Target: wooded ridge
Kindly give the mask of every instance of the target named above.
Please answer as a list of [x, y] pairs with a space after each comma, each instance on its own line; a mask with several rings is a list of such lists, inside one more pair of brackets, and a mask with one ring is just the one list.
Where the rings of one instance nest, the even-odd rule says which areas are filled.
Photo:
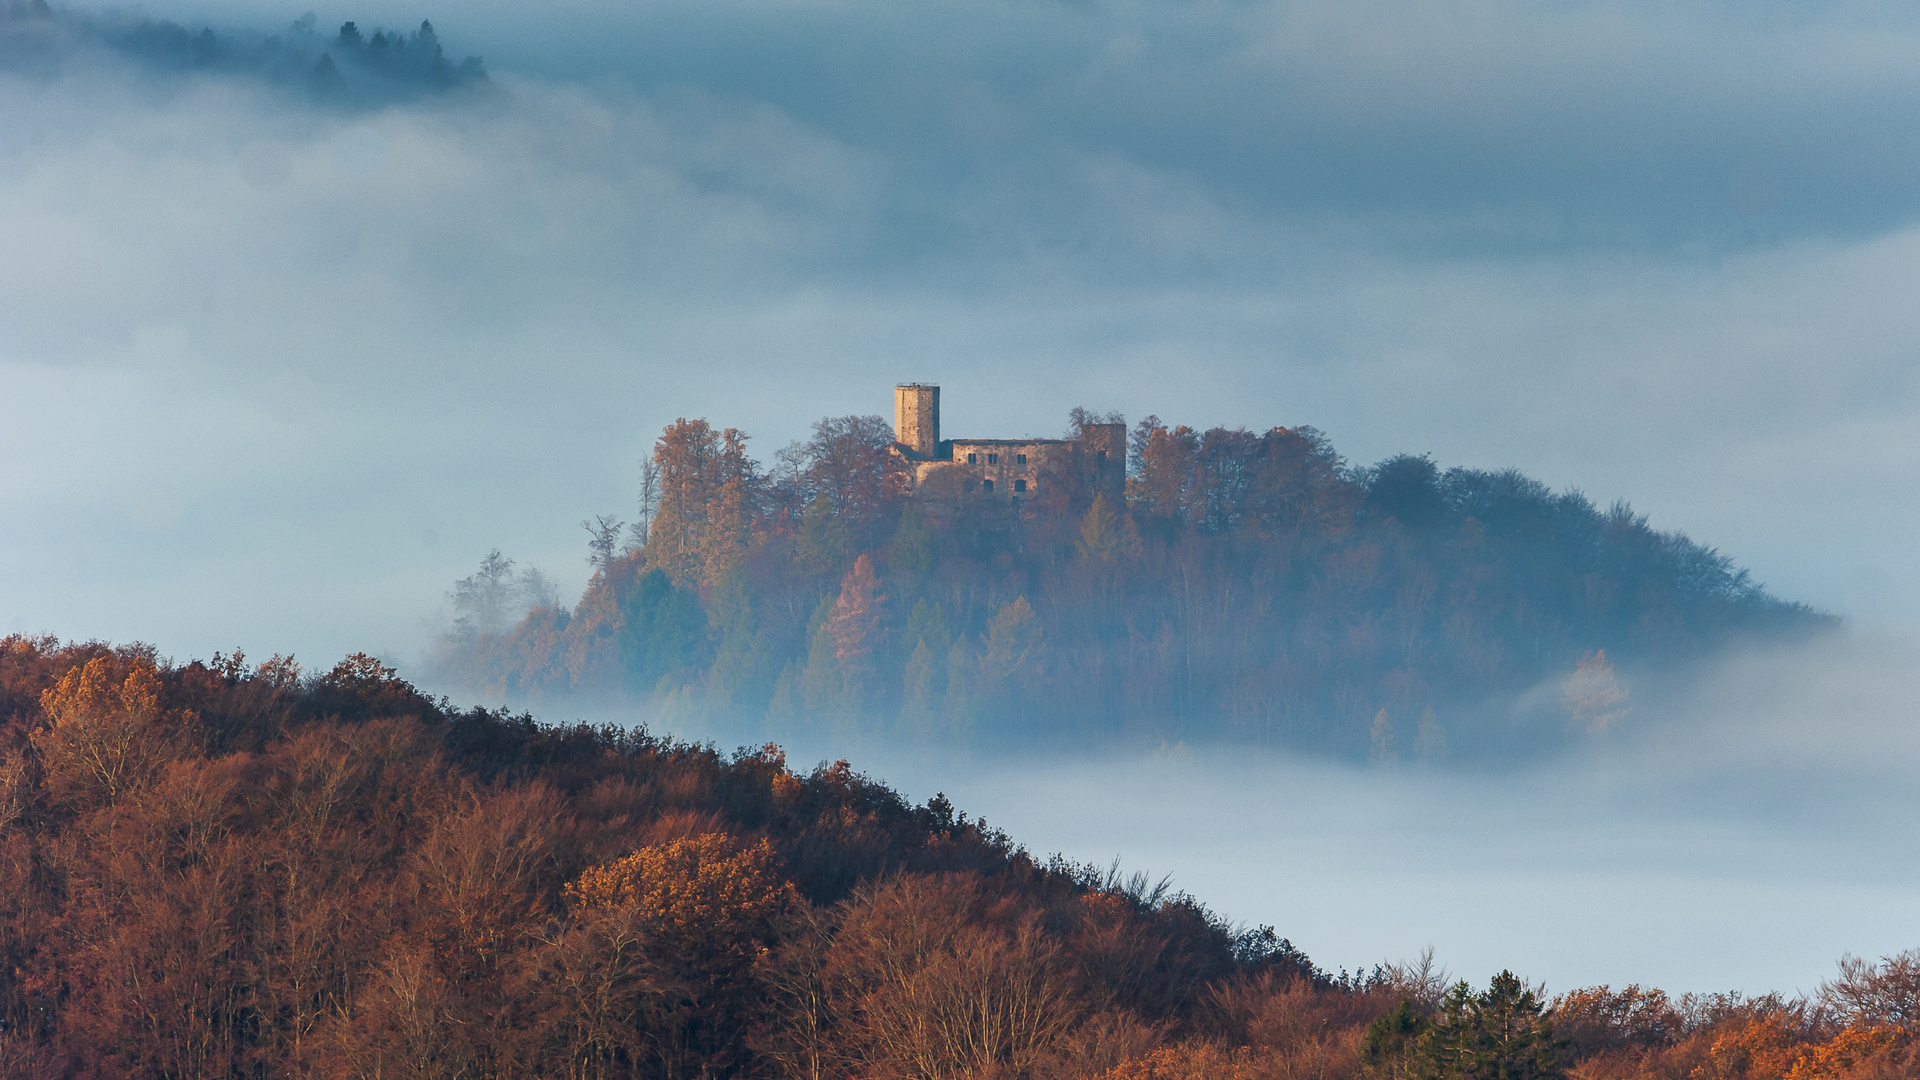
[[[1051, 477], [1025, 499], [968, 489], [918, 490], [883, 418], [854, 416], [820, 420], [810, 440], [779, 451], [770, 469], [750, 458], [744, 433], [682, 418], [665, 429], [644, 466], [637, 520], [588, 521], [593, 579], [577, 603], [564, 606], [545, 576], [495, 553], [451, 595], [460, 618], [429, 675], [457, 697], [551, 708], [642, 705], [667, 726], [787, 740], [804, 731], [981, 747], [1230, 742], [1355, 758], [1495, 761], [1536, 756], [1603, 732], [1629, 715], [1627, 671], [1669, 669], [1742, 642], [1816, 630], [1833, 620], [1768, 594], [1725, 556], [1675, 533], [1657, 531], [1623, 503], [1602, 511], [1577, 492], [1557, 492], [1515, 471], [1444, 470], [1420, 455], [1353, 468], [1312, 428], [1191, 430], [1147, 418], [1133, 427], [1124, 502], [1109, 501], [1098, 484]], [[1067, 435], [1120, 419], [1074, 410]]]
[[562, 726], [429, 700], [377, 661], [358, 655], [312, 677], [280, 656], [253, 667], [238, 655], [182, 665], [160, 662], [150, 648], [0, 638], [0, 1077], [552, 1077], [1131, 1080], [1554, 1077], [1685, 1080], [1891, 1080], [1920, 1068], [1920, 950], [1876, 962], [1849, 960], [1816, 996], [1798, 1000], [1595, 987], [1553, 996], [1504, 971], [1478, 991], [1422, 961], [1330, 975], [1269, 928], [1240, 929], [1167, 884], [1031, 855], [1011, 838], [936, 798], [916, 806], [841, 761], [796, 773], [773, 746], [727, 753], [629, 730]]

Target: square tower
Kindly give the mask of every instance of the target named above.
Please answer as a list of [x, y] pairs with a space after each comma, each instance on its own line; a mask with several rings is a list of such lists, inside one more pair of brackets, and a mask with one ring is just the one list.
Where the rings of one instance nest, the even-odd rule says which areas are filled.
[[913, 383], [896, 385], [896, 414], [895, 433], [897, 442], [924, 459], [936, 456], [940, 440], [939, 421], [939, 389], [937, 385]]
[[1089, 463], [1096, 491], [1115, 501], [1123, 500], [1128, 451], [1126, 426], [1119, 423], [1086, 424], [1080, 431], [1080, 449]]

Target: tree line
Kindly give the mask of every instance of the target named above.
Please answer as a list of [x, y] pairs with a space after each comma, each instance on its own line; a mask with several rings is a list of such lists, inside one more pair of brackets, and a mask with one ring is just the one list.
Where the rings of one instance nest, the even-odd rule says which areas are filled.
[[0, 66], [44, 72], [99, 48], [157, 71], [218, 73], [251, 77], [335, 104], [376, 105], [486, 84], [489, 79], [479, 56], [449, 61], [432, 22], [423, 20], [413, 32], [376, 28], [368, 33], [350, 20], [329, 36], [319, 30], [310, 11], [276, 34], [243, 29], [215, 31], [210, 25], [194, 29], [171, 20], [146, 18], [119, 12], [90, 14], [66, 8], [54, 9], [43, 0], [5, 0], [0, 3]]
[[[1197, 431], [1149, 417], [1132, 427], [1125, 497], [1112, 502], [1084, 477], [1053, 476], [1025, 500], [997, 498], [934, 472], [915, 489], [881, 417], [823, 418], [809, 439], [756, 463], [743, 432], [683, 418], [666, 427], [645, 464], [634, 521], [604, 515], [587, 522], [593, 579], [572, 607], [533, 597], [500, 553], [453, 596], [462, 620], [441, 651], [431, 677], [463, 696], [530, 704], [642, 704], [683, 730], [707, 723], [781, 738], [809, 730], [968, 745], [1224, 740], [1383, 760], [1531, 755], [1601, 731], [1630, 714], [1615, 662], [1641, 668], [1696, 659], [1738, 640], [1811, 630], [1830, 620], [1768, 594], [1726, 556], [1676, 533], [1659, 531], [1621, 502], [1603, 511], [1577, 492], [1556, 492], [1514, 470], [1442, 469], [1426, 456], [1405, 455], [1354, 468], [1312, 427]], [[1521, 694], [1546, 683], [1550, 706], [1511, 707]], [[1068, 432], [1118, 418], [1074, 410]]]
[[1269, 928], [1241, 929], [1162, 881], [1033, 855], [939, 796], [917, 806], [840, 761], [797, 772], [772, 745], [727, 753], [634, 730], [561, 725], [428, 699], [379, 661], [358, 654], [315, 674], [280, 656], [254, 666], [238, 653], [176, 666], [146, 648], [0, 638], [0, 1076], [99, 1078], [804, 1078], [808, 1080], [1360, 1080], [1589, 1077], [1616, 1080], [1891, 1080], [1920, 1068], [1920, 950], [1875, 962], [1846, 959], [1837, 977], [1805, 1000], [1588, 988], [1553, 997], [1506, 971], [1477, 991], [1422, 960], [1352, 974], [1325, 971]]

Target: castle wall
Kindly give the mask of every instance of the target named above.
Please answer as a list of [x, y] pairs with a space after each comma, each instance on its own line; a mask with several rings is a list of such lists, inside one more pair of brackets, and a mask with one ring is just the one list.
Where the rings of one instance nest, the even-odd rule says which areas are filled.
[[939, 387], [927, 384], [896, 385], [895, 449], [912, 464], [916, 488], [937, 473], [943, 478], [937, 486], [948, 494], [980, 493], [1013, 500], [1031, 497], [1054, 484], [1069, 483], [1084, 491], [1086, 485], [1116, 501], [1123, 497], [1126, 456], [1126, 431], [1123, 424], [1088, 424], [1078, 440], [1021, 439], [962, 439], [941, 441], [939, 427]]
[[1061, 467], [1070, 460], [1076, 448], [1074, 442], [1063, 440], [956, 440], [951, 441], [951, 462], [964, 468], [985, 492], [1000, 496], [1027, 497], [1037, 493], [1041, 485], [1065, 474]]

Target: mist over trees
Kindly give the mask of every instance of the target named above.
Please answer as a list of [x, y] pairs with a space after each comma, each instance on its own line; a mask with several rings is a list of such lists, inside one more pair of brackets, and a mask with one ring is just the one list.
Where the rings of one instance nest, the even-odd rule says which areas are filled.
[[52, 8], [43, 0], [0, 2], [0, 69], [50, 74], [100, 51], [131, 61], [154, 73], [217, 73], [254, 78], [325, 103], [354, 106], [386, 104], [488, 82], [480, 57], [449, 61], [434, 25], [424, 19], [415, 30], [364, 29], [351, 20], [329, 34], [318, 27], [313, 13], [304, 15], [276, 34], [244, 29], [191, 28], [168, 20], [156, 20], [118, 12], [89, 13], [66, 7]]
[[1326, 971], [1270, 928], [1237, 927], [1162, 880], [1032, 854], [939, 795], [918, 806], [842, 761], [796, 772], [773, 745], [727, 753], [634, 729], [564, 726], [431, 700], [367, 655], [309, 674], [286, 656], [251, 665], [239, 653], [176, 666], [147, 647], [0, 638], [0, 1077], [146, 1078], [279, 1076], [867, 1080], [1450, 1080], [1577, 1077], [1598, 1080], [1895, 1080], [1920, 1069], [1920, 950], [1872, 960], [1849, 958], [1812, 996], [1670, 995], [1637, 985], [1548, 992], [1505, 970], [1477, 989], [1424, 958], [1354, 973]]
[[[1518, 472], [1447, 468], [1413, 454], [1354, 468], [1313, 428], [1195, 430], [1149, 417], [1132, 426], [1124, 499], [1067, 476], [1015, 501], [968, 489], [937, 467], [914, 487], [881, 417], [823, 418], [808, 441], [779, 450], [770, 469], [752, 459], [745, 433], [683, 418], [666, 428], [646, 463], [635, 523], [603, 515], [587, 523], [593, 579], [574, 606], [535, 605], [510, 629], [460, 633], [444, 642], [433, 677], [458, 695], [552, 707], [643, 706], [663, 724], [757, 738], [808, 732], [983, 747], [1227, 741], [1388, 762], [1533, 756], [1631, 722], [1630, 675], [1681, 665], [1741, 640], [1811, 630], [1831, 620], [1768, 595], [1724, 554], [1651, 525], [1623, 503], [1601, 510], [1577, 492], [1556, 492]], [[1074, 409], [1069, 432], [1110, 419]]]

